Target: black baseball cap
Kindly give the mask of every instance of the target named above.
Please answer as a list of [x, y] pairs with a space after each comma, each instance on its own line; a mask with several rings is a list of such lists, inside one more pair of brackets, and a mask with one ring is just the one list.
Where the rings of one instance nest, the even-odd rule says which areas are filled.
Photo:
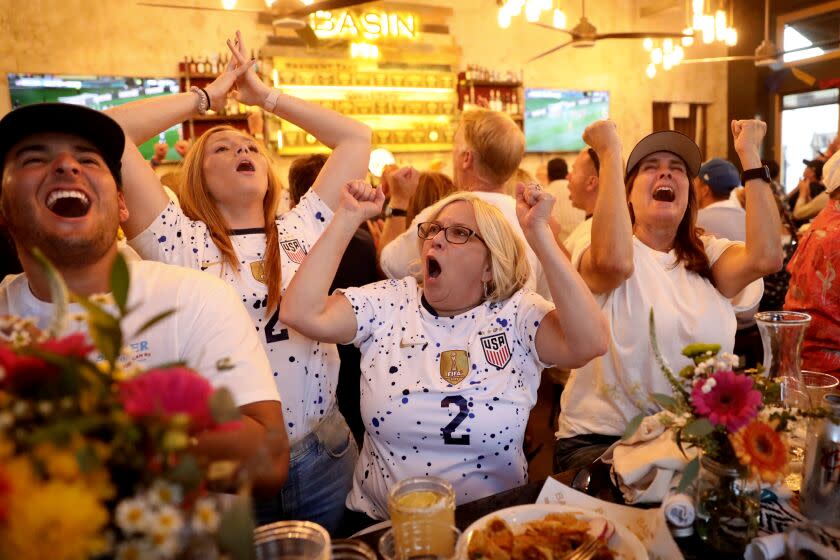
[[631, 152], [626, 164], [625, 179], [628, 177], [641, 160], [651, 154], [662, 151], [673, 153], [682, 159], [686, 166], [686, 170], [691, 177], [697, 176], [702, 162], [700, 150], [696, 143], [689, 137], [679, 132], [670, 130], [651, 133], [638, 142]]
[[826, 160], [817, 159], [811, 160], [803, 159], [802, 161], [807, 167], [811, 167], [815, 172], [818, 179], [822, 177], [823, 169]]
[[33, 134], [48, 132], [58, 132], [76, 135], [89, 141], [100, 153], [118, 185], [121, 185], [121, 161], [125, 144], [125, 136], [119, 124], [107, 115], [84, 106], [62, 103], [41, 103], [20, 107], [6, 114], [0, 121], [0, 167], [4, 164], [8, 152], [16, 143]]

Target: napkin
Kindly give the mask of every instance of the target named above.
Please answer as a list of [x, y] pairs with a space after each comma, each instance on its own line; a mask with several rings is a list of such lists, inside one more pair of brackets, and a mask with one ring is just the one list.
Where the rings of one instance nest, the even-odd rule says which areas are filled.
[[600, 459], [607, 463], [611, 463], [613, 476], [627, 503], [654, 503], [661, 502], [668, 496], [675, 473], [681, 472], [685, 466], [696, 454], [696, 449], [688, 449], [686, 457], [676, 444], [672, 433], [664, 428], [655, 414], [645, 418], [638, 429], [630, 438], [616, 442]]
[[817, 534], [811, 531], [809, 527], [805, 525], [800, 527], [792, 527], [785, 533], [777, 533], [755, 538], [747, 547], [744, 553], [745, 560], [773, 560], [785, 557], [798, 557], [798, 553], [802, 551], [809, 551], [819, 558], [828, 559], [840, 559], [840, 551], [821, 543]]
[[681, 528], [692, 526], [696, 516], [696, 511], [693, 498], [686, 494], [678, 492], [673, 488], [662, 502], [662, 511], [664, 516], [671, 525]]
[[648, 552], [651, 559], [683, 559], [682, 554], [673, 539], [671, 535], [664, 517], [661, 511], [657, 509], [640, 509], [606, 502], [577, 491], [563, 484], [552, 478], [548, 478], [535, 503], [546, 504], [562, 504], [596, 512], [613, 521], [622, 524], [638, 537]]

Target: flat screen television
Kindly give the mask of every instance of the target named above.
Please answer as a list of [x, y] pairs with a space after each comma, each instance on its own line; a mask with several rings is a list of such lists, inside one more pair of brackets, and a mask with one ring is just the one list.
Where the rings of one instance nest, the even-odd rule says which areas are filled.
[[[44, 102], [61, 102], [82, 105], [98, 110], [102, 110], [136, 100], [180, 92], [179, 80], [170, 78], [154, 78], [52, 75], [8, 74], [8, 80], [12, 107], [16, 108], [25, 105]], [[181, 160], [181, 156], [174, 150], [174, 144], [181, 136], [181, 124], [179, 124], [143, 144], [139, 148], [145, 159], [151, 159], [156, 143], [165, 141], [170, 146], [166, 160]]]
[[524, 126], [527, 152], [568, 152], [579, 151], [585, 147], [582, 135], [586, 126], [597, 120], [607, 118], [609, 111], [609, 93], [605, 91], [584, 91], [529, 88], [525, 90]]

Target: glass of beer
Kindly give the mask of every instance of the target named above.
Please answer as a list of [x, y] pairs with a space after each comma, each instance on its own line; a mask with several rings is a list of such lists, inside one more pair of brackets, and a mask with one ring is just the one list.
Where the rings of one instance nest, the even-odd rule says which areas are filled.
[[[391, 488], [389, 496], [389, 507], [393, 533], [394, 543], [398, 553], [405, 548], [406, 554], [400, 554], [400, 558], [408, 558], [418, 555], [414, 553], [408, 554], [408, 548], [424, 547], [425, 543], [439, 547], [441, 557], [450, 557], [458, 537], [453, 537], [455, 500], [453, 486], [447, 481], [437, 477], [416, 477], [400, 481]], [[401, 525], [412, 524], [403, 530]]]
[[455, 527], [435, 520], [419, 519], [406, 521], [386, 531], [380, 539], [378, 547], [380, 555], [386, 560], [449, 560], [456, 557], [456, 544], [461, 532]]

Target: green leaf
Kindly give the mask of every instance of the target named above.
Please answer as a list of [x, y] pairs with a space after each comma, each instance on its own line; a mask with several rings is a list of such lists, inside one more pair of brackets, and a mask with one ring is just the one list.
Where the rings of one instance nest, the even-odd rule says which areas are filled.
[[230, 507], [222, 515], [217, 532], [217, 540], [222, 551], [228, 553], [233, 560], [253, 560], [255, 556], [253, 533], [255, 525], [250, 498], [243, 496], [239, 496]]
[[712, 356], [717, 355], [721, 348], [722, 347], [718, 344], [694, 343], [686, 346], [682, 351], [683, 355], [690, 359], [701, 358], [701, 362], [711, 356], [706, 354], [710, 352]]
[[699, 473], [700, 463], [699, 457], [694, 457], [686, 466], [683, 471], [681, 479], [678, 485], [677, 491], [681, 493], [685, 492], [694, 481]]
[[643, 413], [639, 413], [638, 415], [631, 419], [626, 428], [621, 438], [625, 440], [631, 437], [637, 430], [641, 424], [646, 415]]
[[122, 315], [125, 315], [129, 288], [129, 272], [127, 264], [121, 253], [117, 252], [117, 255], [112, 265], [110, 281], [111, 285], [111, 290], [115, 301]]
[[213, 420], [218, 424], [222, 424], [231, 421], [236, 420], [240, 418], [240, 414], [231, 394], [227, 388], [221, 388], [214, 391], [210, 398], [209, 404]]
[[651, 399], [661, 406], [667, 410], [674, 412], [678, 409], [679, 405], [677, 401], [672, 397], [668, 395], [660, 393], [651, 393]]
[[171, 309], [162, 312], [154, 316], [141, 325], [134, 335], [135, 338], [159, 322], [165, 319], [176, 312], [176, 309]]
[[181, 457], [179, 462], [169, 472], [169, 477], [172, 481], [180, 484], [188, 490], [196, 488], [201, 483], [202, 473], [197, 461], [193, 455], [186, 454]]
[[53, 305], [53, 316], [49, 325], [46, 330], [51, 337], [57, 337], [64, 332], [66, 326], [69, 297], [69, 293], [65, 283], [61, 275], [58, 271], [41, 251], [37, 248], [33, 248], [32, 255], [41, 266], [48, 282], [51, 300]]
[[109, 363], [114, 364], [119, 356], [123, 341], [121, 327], [118, 319], [87, 298], [79, 296], [74, 296], [74, 300], [87, 310], [87, 318], [89, 333], [96, 347]]
[[654, 356], [658, 366], [672, 387], [674, 392], [675, 397], [681, 408], [688, 406], [689, 398], [689, 394], [684, 388], [680, 380], [676, 378], [673, 372], [665, 361], [660, 351], [656, 334], [654, 314], [653, 306], [651, 307], [649, 315], [649, 333]]
[[694, 437], [704, 437], [712, 433], [715, 428], [707, 418], [701, 418], [692, 421], [687, 424], [683, 430], [684, 434]]

